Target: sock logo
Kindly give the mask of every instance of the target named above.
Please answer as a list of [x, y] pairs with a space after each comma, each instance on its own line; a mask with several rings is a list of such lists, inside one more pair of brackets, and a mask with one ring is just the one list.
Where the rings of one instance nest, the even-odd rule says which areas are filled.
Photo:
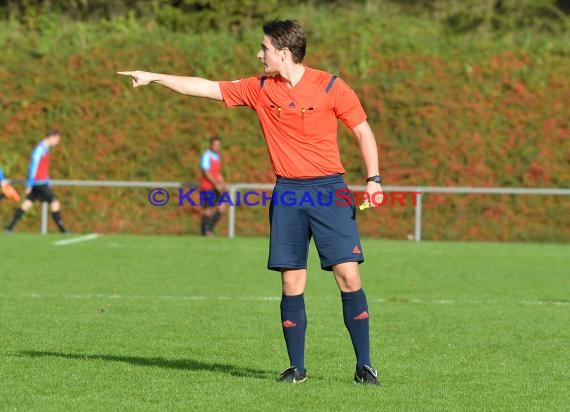
[[358, 245], [355, 245], [352, 251], [353, 254], [360, 254], [362, 253], [361, 250]]
[[356, 320], [363, 320], [369, 318], [369, 315], [367, 311], [364, 311], [358, 315], [352, 319]]
[[285, 320], [282, 324], [284, 328], [289, 328], [297, 326], [296, 323], [293, 322], [289, 320]]

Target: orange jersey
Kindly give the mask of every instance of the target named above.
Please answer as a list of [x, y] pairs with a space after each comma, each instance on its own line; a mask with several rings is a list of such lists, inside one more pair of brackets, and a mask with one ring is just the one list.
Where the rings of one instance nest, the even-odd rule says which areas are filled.
[[341, 163], [337, 140], [338, 118], [350, 129], [366, 120], [366, 115], [356, 94], [345, 82], [324, 71], [316, 70], [305, 66], [305, 71], [299, 83], [294, 88], [289, 88], [279, 75], [272, 77], [252, 77], [232, 82], [220, 82], [220, 87], [225, 103], [228, 107], [239, 106], [247, 106], [256, 111], [266, 141], [275, 175], [290, 178], [311, 178], [346, 172]]

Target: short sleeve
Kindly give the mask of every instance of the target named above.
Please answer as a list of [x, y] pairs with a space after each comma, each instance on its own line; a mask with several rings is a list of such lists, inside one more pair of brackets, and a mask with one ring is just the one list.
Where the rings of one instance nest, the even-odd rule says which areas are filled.
[[247, 106], [253, 109], [256, 105], [260, 95], [260, 77], [252, 77], [233, 81], [223, 81], [219, 83], [224, 101], [227, 107], [242, 106]]
[[210, 169], [211, 159], [208, 152], [207, 152], [202, 155], [202, 156], [200, 164], [200, 167], [202, 171], [209, 171]]
[[350, 129], [352, 129], [367, 119], [366, 114], [355, 92], [341, 79], [337, 79], [334, 84], [331, 90], [333, 94], [333, 107], [337, 117]]

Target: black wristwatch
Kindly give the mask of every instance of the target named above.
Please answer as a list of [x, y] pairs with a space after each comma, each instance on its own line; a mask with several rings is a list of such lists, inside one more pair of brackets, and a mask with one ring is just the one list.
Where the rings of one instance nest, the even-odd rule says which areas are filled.
[[365, 180], [368, 182], [373, 182], [381, 184], [382, 183], [382, 179], [380, 175], [376, 175], [374, 176], [369, 177]]

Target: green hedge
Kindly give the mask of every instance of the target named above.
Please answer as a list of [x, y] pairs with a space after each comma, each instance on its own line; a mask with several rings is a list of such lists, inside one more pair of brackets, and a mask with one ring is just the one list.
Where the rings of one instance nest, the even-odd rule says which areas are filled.
[[[570, 102], [570, 51], [566, 37], [534, 32], [510, 32], [502, 36], [450, 35], [443, 24], [390, 7], [377, 7], [370, 1], [365, 13], [350, 7], [334, 13], [325, 8], [302, 6], [290, 9], [286, 17], [297, 17], [306, 26], [309, 37], [307, 64], [337, 73], [352, 85], [363, 101], [380, 146], [382, 173], [387, 185], [546, 187], [570, 187], [570, 126], [567, 119]], [[198, 158], [212, 132], [225, 138], [224, 158], [229, 181], [271, 182], [273, 178], [256, 116], [247, 109], [228, 110], [220, 103], [185, 97], [156, 86], [133, 90], [128, 80], [114, 74], [121, 69], [141, 69], [230, 80], [260, 72], [255, 56], [262, 33], [259, 27], [252, 25], [238, 35], [232, 31], [219, 29], [192, 34], [168, 30], [159, 25], [132, 17], [95, 23], [75, 22], [53, 15], [43, 23], [41, 30], [29, 30], [15, 20], [0, 25], [0, 85], [1, 163], [11, 178], [25, 178], [29, 153], [48, 127], [57, 126], [63, 130], [64, 143], [53, 151], [52, 178], [61, 179], [156, 180], [194, 181], [198, 175]], [[424, 237], [434, 239], [461, 239], [570, 241], [568, 198], [504, 197], [429, 195], [424, 200]], [[145, 233], [197, 233], [198, 210], [173, 207], [158, 209], [149, 207], [144, 190], [59, 189], [69, 226], [78, 231], [119, 231]], [[393, 207], [362, 214], [364, 235], [403, 238], [413, 231], [413, 208]], [[349, 182], [361, 184], [364, 172], [356, 142], [344, 128], [338, 137]], [[239, 234], [266, 234], [265, 210], [240, 210]], [[37, 218], [22, 221], [21, 230], [36, 230]], [[0, 207], [0, 218], [5, 222], [12, 212], [5, 201]]]

